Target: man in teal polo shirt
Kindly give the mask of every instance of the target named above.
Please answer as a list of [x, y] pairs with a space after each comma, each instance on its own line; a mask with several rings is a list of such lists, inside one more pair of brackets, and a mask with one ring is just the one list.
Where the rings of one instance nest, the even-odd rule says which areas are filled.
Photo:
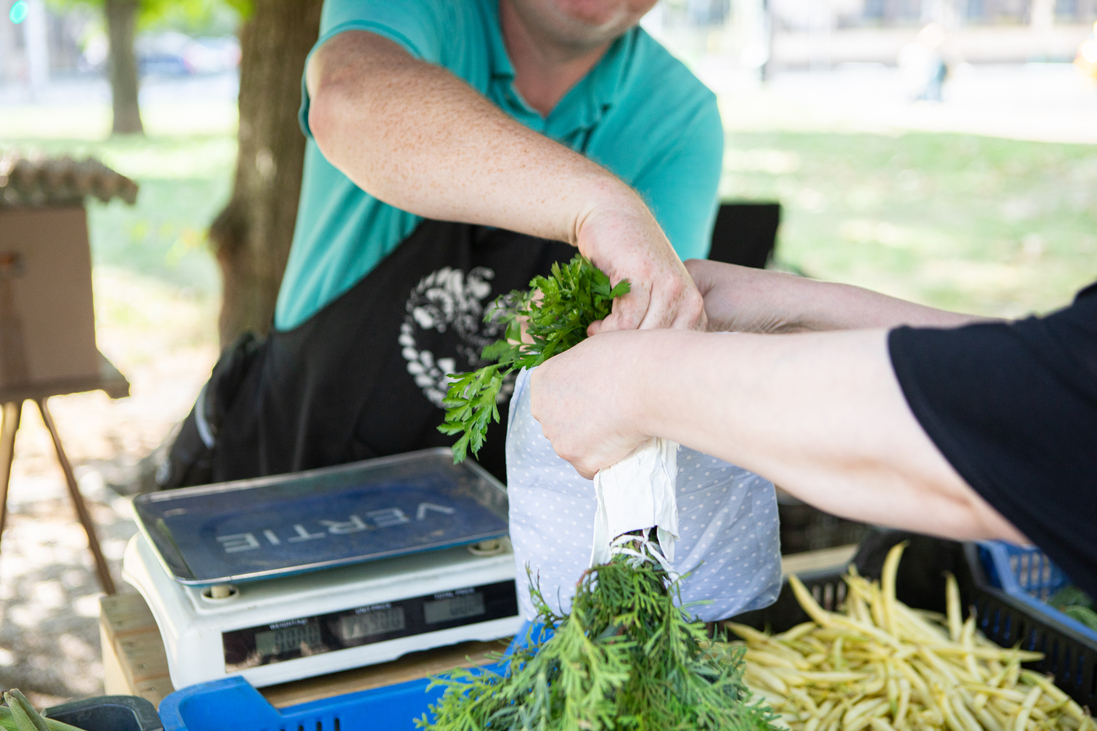
[[[480, 367], [480, 350], [501, 334], [482, 318], [494, 297], [519, 287], [578, 249], [616, 281], [629, 278], [633, 292], [616, 302], [611, 316], [591, 330], [705, 327], [703, 303], [680, 260], [706, 256], [716, 204], [724, 137], [715, 98], [686, 68], [636, 25], [656, 0], [326, 0], [319, 39], [306, 65], [300, 123], [308, 139], [303, 185], [294, 240], [276, 308], [275, 327], [231, 400], [219, 394], [224, 423], [217, 423], [212, 480], [296, 470], [447, 444], [437, 431], [448, 374]], [[501, 476], [503, 439], [494, 438], [479, 459]]]

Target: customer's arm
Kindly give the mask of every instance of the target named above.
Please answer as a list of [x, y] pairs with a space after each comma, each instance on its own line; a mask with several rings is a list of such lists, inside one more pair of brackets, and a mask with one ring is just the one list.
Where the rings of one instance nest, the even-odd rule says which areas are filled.
[[778, 272], [703, 260], [688, 260], [686, 266], [703, 296], [710, 330], [725, 331], [779, 333], [891, 327], [902, 325], [937, 327], [952, 327], [987, 319], [924, 306], [854, 286], [820, 281]]
[[445, 69], [416, 59], [395, 43], [366, 31], [345, 31], [326, 41], [311, 57], [305, 76], [310, 99], [309, 125], [324, 156], [365, 191], [390, 204], [424, 217], [489, 225], [571, 243], [603, 269], [614, 282], [626, 277], [633, 283], [632, 292], [621, 300], [604, 324], [604, 330], [667, 327], [691, 328], [704, 325], [703, 301], [662, 230], [639, 196], [604, 168], [508, 117], [479, 93]]
[[619, 460], [651, 436], [661, 436], [757, 472], [808, 503], [839, 516], [953, 538], [1024, 538], [965, 483], [928, 438], [906, 404], [890, 364], [884, 329], [775, 336], [659, 331], [600, 334], [547, 361], [533, 373], [532, 410], [557, 452], [587, 476]]

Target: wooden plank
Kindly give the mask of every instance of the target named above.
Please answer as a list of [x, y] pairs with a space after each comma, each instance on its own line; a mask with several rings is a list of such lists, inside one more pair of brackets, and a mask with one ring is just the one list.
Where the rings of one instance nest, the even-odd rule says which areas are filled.
[[508, 638], [490, 642], [469, 642], [412, 653], [390, 662], [267, 687], [259, 689], [272, 705], [279, 708], [364, 690], [420, 679], [462, 667], [488, 664], [493, 660], [486, 655], [495, 652], [501, 653], [510, 642]]
[[844, 566], [850, 562], [857, 551], [858, 544], [844, 546], [801, 553], [782, 557], [782, 571], [784, 576], [840, 566]]
[[134, 633], [146, 632], [157, 627], [152, 613], [141, 595], [136, 593], [121, 593], [100, 598], [100, 617], [101, 625], [112, 640]]
[[168, 664], [162, 640], [158, 631], [154, 631], [136, 634], [115, 640], [114, 644], [120, 658], [123, 671], [132, 685], [169, 676]]
[[142, 682], [135, 685], [129, 694], [138, 696], [144, 698], [158, 708], [162, 700], [176, 690], [168, 677], [161, 678]]
[[108, 636], [106, 628], [100, 623], [100, 635], [104, 676], [104, 694], [109, 695], [131, 695], [132, 691], [121, 666], [120, 660], [111, 640]]
[[152, 614], [142, 597], [134, 592], [100, 597], [100, 627], [105, 679], [105, 690], [108, 694], [135, 695], [145, 698], [157, 706], [163, 698], [174, 691], [169, 675], [166, 655], [161, 637]]
[[94, 375], [0, 388], [0, 402], [20, 402], [26, 400], [36, 400], [53, 396], [102, 390], [113, 400], [129, 396], [130, 384], [120, 372], [102, 353], [98, 353], [99, 372]]

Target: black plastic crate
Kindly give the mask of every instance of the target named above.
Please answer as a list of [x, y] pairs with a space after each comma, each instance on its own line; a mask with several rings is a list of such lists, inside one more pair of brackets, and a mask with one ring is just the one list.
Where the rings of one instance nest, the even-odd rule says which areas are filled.
[[134, 696], [112, 695], [74, 701], [45, 709], [43, 713], [45, 717], [65, 723], [86, 731], [161, 731], [163, 726], [154, 706], [146, 699]]
[[781, 552], [786, 555], [818, 550], [859, 543], [871, 529], [868, 525], [842, 518], [826, 513], [786, 495], [780, 495], [778, 499], [778, 510], [780, 521]]
[[1054, 676], [1056, 684], [1081, 704], [1097, 712], [1097, 644], [1087, 635], [1043, 612], [1034, 609], [1024, 602], [990, 585], [983, 572], [976, 544], [967, 544], [964, 548], [976, 587], [972, 600], [977, 612], [979, 628], [991, 639], [1003, 646], [1013, 646], [1019, 644], [1022, 649], [1045, 653], [1045, 660], [1028, 666]]
[[[945, 612], [945, 572], [956, 575], [964, 607], [975, 607], [978, 627], [988, 638], [1004, 647], [1015, 646], [1044, 653], [1044, 660], [1024, 664], [1028, 668], [1052, 675], [1057, 685], [1084, 707], [1097, 711], [1097, 646], [1078, 633], [1044, 616], [1038, 616], [1022, 603], [987, 584], [979, 564], [976, 546], [895, 531], [874, 530], [862, 542], [852, 561], [862, 575], [876, 579], [880, 577], [884, 557], [892, 546], [904, 540], [910, 541], [899, 567], [896, 585], [897, 598], [913, 608]], [[809, 620], [786, 581], [776, 602], [769, 607], [737, 616], [734, 621], [760, 629], [781, 632]], [[844, 565], [797, 575], [824, 609], [834, 610], [845, 598]]]

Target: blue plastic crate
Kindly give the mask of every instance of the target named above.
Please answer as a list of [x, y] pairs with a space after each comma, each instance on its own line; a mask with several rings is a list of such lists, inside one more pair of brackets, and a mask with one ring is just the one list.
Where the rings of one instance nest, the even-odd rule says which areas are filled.
[[[310, 702], [277, 710], [254, 688], [239, 676], [191, 686], [172, 693], [161, 702], [159, 712], [166, 731], [399, 731], [416, 729], [413, 719], [422, 717], [444, 691], [440, 686], [427, 691], [428, 680], [422, 679]], [[499, 665], [488, 665], [487, 669], [500, 672]]]
[[1097, 632], [1046, 603], [1056, 592], [1071, 583], [1068, 577], [1038, 548], [1022, 547], [999, 541], [980, 541], [979, 546], [980, 561], [991, 585], [1004, 591], [1009, 595], [1021, 601], [1038, 613], [1052, 618], [1092, 641], [1097, 642]]
[[[442, 686], [427, 690], [429, 679], [423, 679], [347, 694], [277, 710], [254, 688], [239, 676], [195, 685], [176, 691], [162, 701], [158, 709], [166, 731], [399, 731], [415, 729], [414, 721], [428, 712], [428, 706], [438, 700], [444, 691]], [[532, 637], [544, 642], [551, 634], [542, 625], [525, 622], [504, 654], [509, 654], [514, 647], [527, 645]], [[501, 664], [490, 664], [481, 668], [502, 674]]]

